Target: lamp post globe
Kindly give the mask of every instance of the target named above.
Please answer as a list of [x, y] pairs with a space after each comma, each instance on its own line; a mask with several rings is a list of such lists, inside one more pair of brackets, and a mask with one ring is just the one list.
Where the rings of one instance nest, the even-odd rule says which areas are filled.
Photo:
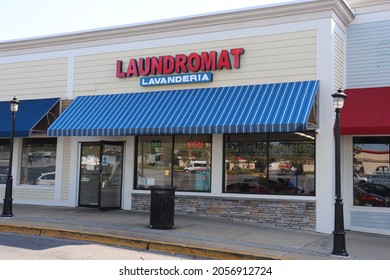
[[335, 110], [341, 110], [343, 108], [345, 99], [347, 98], [347, 96], [340, 88], [337, 92], [331, 95], [333, 98], [333, 105]]
[[5, 194], [3, 206], [3, 211], [1, 215], [1, 217], [13, 217], [12, 204], [13, 199], [12, 198], [12, 188], [13, 182], [12, 171], [13, 149], [14, 142], [15, 120], [16, 113], [18, 110], [20, 102], [18, 101], [16, 97], [14, 97], [10, 102], [10, 109], [12, 116], [11, 122], [10, 137], [10, 153], [9, 161], [8, 174], [6, 184]]
[[14, 97], [10, 102], [10, 109], [11, 113], [16, 113], [18, 110], [20, 102], [18, 101], [16, 97]]
[[347, 257], [348, 255], [346, 249], [345, 238], [344, 223], [343, 204], [341, 196], [341, 171], [340, 148], [340, 112], [344, 105], [344, 102], [347, 96], [340, 88], [336, 93], [332, 94], [333, 100], [333, 104], [335, 111], [336, 115], [335, 122], [335, 192], [336, 196], [335, 201], [335, 215], [334, 220], [333, 243], [333, 248], [332, 255], [337, 255]]

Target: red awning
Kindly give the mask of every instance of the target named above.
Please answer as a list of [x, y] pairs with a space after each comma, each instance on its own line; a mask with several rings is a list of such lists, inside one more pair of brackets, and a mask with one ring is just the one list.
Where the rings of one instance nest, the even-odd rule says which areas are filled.
[[380, 88], [346, 89], [345, 92], [348, 96], [340, 115], [340, 131], [342, 135], [367, 135], [386, 134], [390, 134], [390, 87], [382, 87]]

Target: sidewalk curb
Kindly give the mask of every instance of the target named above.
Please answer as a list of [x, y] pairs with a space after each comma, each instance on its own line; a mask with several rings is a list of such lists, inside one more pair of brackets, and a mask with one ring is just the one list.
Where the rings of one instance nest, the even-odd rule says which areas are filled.
[[15, 224], [11, 225], [5, 224], [0, 224], [0, 232], [15, 233], [68, 239], [95, 242], [109, 245], [126, 247], [136, 249], [160, 251], [168, 253], [173, 253], [220, 260], [286, 260], [285, 258], [259, 254], [251, 254], [233, 251], [214, 249], [216, 248], [193, 246], [185, 245], [152, 240], [141, 239], [115, 235], [103, 234], [92, 232], [50, 228], [45, 227], [27, 226]]

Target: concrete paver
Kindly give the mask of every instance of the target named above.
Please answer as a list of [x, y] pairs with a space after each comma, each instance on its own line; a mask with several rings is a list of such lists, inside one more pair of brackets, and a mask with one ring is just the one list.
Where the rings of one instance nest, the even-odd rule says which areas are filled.
[[136, 248], [150, 249], [192, 255], [205, 258], [218, 259], [285, 259], [308, 260], [333, 260], [337, 259], [362, 260], [390, 260], [390, 236], [347, 231], [346, 236], [346, 247], [349, 254], [348, 258], [331, 255], [333, 243], [333, 235], [313, 232], [309, 232], [259, 225], [248, 224], [232, 221], [202, 217], [175, 214], [174, 218], [175, 224], [174, 228], [165, 230], [149, 228], [149, 212], [118, 210], [104, 212], [89, 208], [77, 208], [50, 206], [38, 206], [13, 204], [14, 218], [0, 218], [0, 231], [53, 236], [74, 239], [81, 239]]

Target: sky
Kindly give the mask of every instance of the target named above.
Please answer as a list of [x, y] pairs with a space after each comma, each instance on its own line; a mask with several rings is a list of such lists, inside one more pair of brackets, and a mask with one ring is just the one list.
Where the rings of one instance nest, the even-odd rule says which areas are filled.
[[145, 22], [157, 21], [172, 18], [189, 17], [187, 16], [218, 12], [226, 10], [233, 10], [257, 6], [272, 5], [284, 2], [295, 2], [291, 0], [173, 0], [1, 0], [0, 19], [0, 41], [10, 41], [34, 37], [38, 37], [98, 29], [116, 26], [128, 25]]

